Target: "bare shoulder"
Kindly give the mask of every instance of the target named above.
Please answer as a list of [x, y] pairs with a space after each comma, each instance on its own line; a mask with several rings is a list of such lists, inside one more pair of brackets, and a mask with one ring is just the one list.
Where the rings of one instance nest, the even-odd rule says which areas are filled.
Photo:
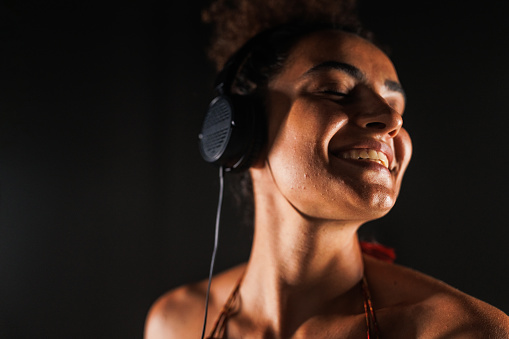
[[[155, 301], [148, 313], [145, 326], [145, 339], [152, 339], [191, 338], [195, 339], [201, 337], [205, 311], [205, 303], [207, 284], [207, 279], [199, 282], [182, 286], [167, 292]], [[223, 304], [226, 300], [238, 277], [242, 274], [244, 265], [241, 265], [220, 274], [214, 277], [211, 286], [211, 291], [209, 299], [209, 312], [207, 326], [207, 331], [209, 331]]]
[[509, 338], [509, 317], [502, 311], [480, 300], [466, 294], [437, 279], [411, 269], [370, 258], [366, 258], [366, 275], [369, 282], [374, 304], [380, 324], [392, 338], [406, 337], [423, 338]]

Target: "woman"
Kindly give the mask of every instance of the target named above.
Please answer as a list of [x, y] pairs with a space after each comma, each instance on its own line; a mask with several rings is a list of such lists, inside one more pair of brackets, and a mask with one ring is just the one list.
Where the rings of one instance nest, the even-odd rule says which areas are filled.
[[[349, 2], [343, 2], [336, 13], [326, 1], [291, 3], [292, 9], [279, 3], [279, 10], [271, 9], [272, 20], [260, 19], [254, 2], [244, 1], [235, 10], [220, 1], [209, 12], [220, 18], [219, 23], [233, 32], [232, 22], [254, 28], [264, 38], [254, 38], [236, 70], [231, 92], [252, 97], [265, 121], [266, 139], [248, 167], [253, 189], [255, 234], [249, 262], [213, 277], [208, 311], [207, 336], [217, 338], [476, 338], [484, 337], [509, 338], [509, 319], [503, 312], [430, 277], [363, 253], [356, 232], [363, 223], [383, 216], [394, 206], [412, 151], [410, 136], [402, 126], [405, 96], [392, 62], [359, 28]], [[198, 338], [202, 331], [207, 281], [172, 290], [155, 303], [147, 319], [146, 338]], [[220, 66], [238, 47], [231, 36], [232, 44], [215, 44], [215, 59]]]

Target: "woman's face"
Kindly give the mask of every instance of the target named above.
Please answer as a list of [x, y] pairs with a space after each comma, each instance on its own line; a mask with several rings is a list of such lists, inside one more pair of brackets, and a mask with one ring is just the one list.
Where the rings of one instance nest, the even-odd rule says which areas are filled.
[[363, 222], [381, 217], [391, 209], [397, 198], [403, 175], [411, 156], [411, 141], [409, 135], [402, 127], [402, 116], [405, 106], [405, 98], [394, 67], [388, 57], [370, 42], [350, 33], [333, 30], [316, 32], [302, 38], [292, 50], [281, 72], [268, 84], [268, 141], [266, 168], [275, 181], [278, 190], [291, 204], [303, 214], [314, 218]]

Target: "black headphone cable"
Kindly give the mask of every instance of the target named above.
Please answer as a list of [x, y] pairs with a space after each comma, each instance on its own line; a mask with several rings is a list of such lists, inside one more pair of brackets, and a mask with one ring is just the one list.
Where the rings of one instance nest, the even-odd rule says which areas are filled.
[[220, 166], [219, 171], [219, 183], [220, 185], [219, 190], [219, 194], [217, 210], [216, 214], [215, 229], [214, 244], [209, 272], [209, 276], [206, 294], [205, 307], [205, 311], [203, 327], [202, 332], [201, 339], [204, 339], [206, 328], [208, 309], [209, 297], [211, 284], [213, 273], [214, 265], [218, 246], [219, 234], [219, 230], [221, 211], [223, 198], [224, 184], [224, 170], [223, 166]]

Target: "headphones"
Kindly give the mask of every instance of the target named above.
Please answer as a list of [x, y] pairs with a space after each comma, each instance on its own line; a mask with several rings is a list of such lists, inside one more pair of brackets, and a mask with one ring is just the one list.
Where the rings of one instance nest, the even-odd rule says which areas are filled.
[[264, 116], [259, 99], [253, 94], [242, 95], [231, 93], [231, 89], [235, 81], [236, 76], [253, 49], [267, 34], [261, 33], [250, 40], [235, 53], [227, 62], [217, 77], [215, 83], [216, 96], [210, 103], [204, 119], [199, 137], [199, 149], [204, 160], [220, 166], [219, 174], [220, 184], [220, 192], [216, 218], [214, 247], [211, 262], [205, 302], [205, 313], [201, 338], [204, 339], [207, 321], [210, 287], [218, 244], [220, 216], [224, 186], [223, 181], [223, 171], [240, 172], [248, 169], [257, 156], [265, 138], [266, 129], [264, 122]]
[[253, 37], [236, 52], [232, 55], [218, 75], [215, 82], [216, 97], [210, 103], [199, 136], [199, 149], [204, 160], [223, 167], [226, 172], [239, 172], [247, 170], [256, 159], [265, 139], [266, 130], [264, 113], [261, 108], [260, 98], [253, 94], [242, 95], [231, 93], [232, 86], [239, 71], [254, 48], [269, 36], [273, 30], [268, 30]]

